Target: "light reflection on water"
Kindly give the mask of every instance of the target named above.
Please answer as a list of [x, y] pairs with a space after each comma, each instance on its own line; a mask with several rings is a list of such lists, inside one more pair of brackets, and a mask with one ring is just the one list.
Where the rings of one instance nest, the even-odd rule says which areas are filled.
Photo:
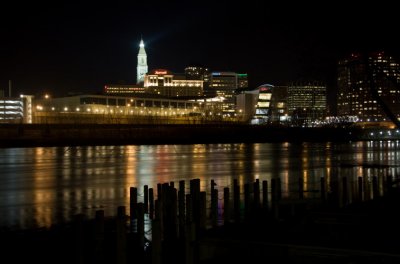
[[[282, 197], [287, 198], [298, 196], [298, 179], [303, 178], [303, 187], [305, 191], [319, 190], [320, 177], [326, 177], [328, 183], [339, 175], [348, 177], [354, 182], [358, 176], [369, 180], [373, 176], [400, 175], [400, 165], [399, 156], [400, 142], [391, 142], [358, 142], [345, 144], [323, 143], [314, 143], [292, 144], [287, 143], [241, 144], [164, 145], [144, 146], [43, 147], [33, 148], [14, 148], [0, 149], [0, 169], [1, 173], [0, 196], [0, 227], [7, 228], [49, 227], [53, 224], [70, 220], [73, 214], [83, 213], [92, 218], [96, 210], [104, 209], [106, 216], [116, 215], [117, 206], [129, 204], [129, 187], [139, 187], [139, 202], [143, 200], [143, 185], [156, 189], [156, 184], [174, 181], [177, 187], [180, 180], [184, 180], [189, 191], [189, 180], [196, 178], [201, 179], [201, 189], [209, 191], [211, 179], [215, 180], [221, 200], [224, 187], [231, 187], [235, 178], [240, 184], [251, 183], [256, 179], [269, 181], [273, 178], [280, 177], [282, 184]], [[315, 192], [305, 192], [305, 198], [311, 198], [320, 195]]]

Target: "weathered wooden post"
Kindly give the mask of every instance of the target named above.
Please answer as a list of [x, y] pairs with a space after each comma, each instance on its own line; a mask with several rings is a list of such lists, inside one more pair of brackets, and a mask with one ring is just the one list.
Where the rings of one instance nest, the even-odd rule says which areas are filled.
[[212, 204], [211, 208], [212, 214], [212, 225], [213, 227], [217, 227], [218, 225], [218, 191], [217, 189], [213, 189], [212, 194]]
[[178, 203], [177, 198], [178, 200], [177, 193], [177, 189], [173, 187], [170, 187], [170, 198], [169, 196], [170, 202], [170, 215], [169, 220], [170, 218], [171, 239], [176, 239], [178, 235], [178, 207], [177, 209], [178, 204], [176, 203]]
[[281, 180], [280, 178], [276, 178], [276, 184], [277, 196], [277, 200], [280, 201], [282, 197], [282, 191]]
[[136, 216], [137, 200], [137, 188], [135, 187], [130, 187], [130, 223], [131, 231], [133, 231], [134, 223], [135, 218], [136, 220]]
[[194, 262], [195, 248], [196, 232], [196, 228], [195, 223], [191, 222], [186, 224], [186, 228], [185, 245], [185, 264], [193, 264]]
[[179, 237], [183, 238], [184, 237], [185, 229], [185, 183], [184, 181], [180, 181], [179, 184], [178, 201], [179, 219]]
[[185, 181], [184, 180], [180, 180], [179, 183], [179, 191], [183, 193], [184, 195], [185, 193]]
[[192, 204], [192, 195], [190, 194], [186, 194], [186, 223], [191, 223], [193, 221]]
[[149, 213], [149, 218], [152, 219], [154, 218], [154, 193], [153, 188], [150, 188], [149, 191], [149, 208], [150, 206]]
[[259, 179], [255, 179], [257, 180], [253, 183], [254, 202], [253, 200], [254, 205], [254, 209], [257, 211], [259, 210], [261, 206], [260, 205], [260, 184]]
[[158, 199], [160, 203], [162, 199], [162, 185], [163, 184], [159, 183], [157, 185], [157, 201]]
[[202, 191], [204, 192], [200, 192], [200, 214], [199, 225], [200, 231], [204, 231], [206, 230], [207, 214], [207, 205], [206, 196], [206, 192]]
[[137, 230], [138, 240], [138, 244], [140, 251], [140, 252], [144, 250], [144, 204], [142, 203], [138, 203], [138, 209]]
[[161, 257], [162, 253], [161, 249], [162, 243], [162, 237], [161, 224], [159, 219], [156, 219], [152, 221], [152, 253], [151, 251], [152, 258], [152, 264], [161, 264]]
[[144, 206], [144, 213], [147, 214], [148, 214], [149, 202], [149, 196], [148, 185], [144, 185], [144, 202], [143, 200]]
[[211, 180], [210, 190], [211, 189], [210, 191], [211, 195], [212, 195], [214, 188], [215, 190], [214, 186], [216, 185], [214, 180]]
[[234, 179], [234, 214], [234, 218], [236, 223], [239, 223], [240, 221], [240, 187], [238, 184], [238, 183], [237, 179]]
[[268, 212], [269, 211], [268, 192], [268, 182], [269, 181], [265, 180], [262, 182], [262, 186], [263, 198], [262, 196], [263, 202], [263, 210], [264, 208], [265, 212]]
[[251, 211], [250, 206], [250, 185], [247, 183], [245, 183], [244, 186], [244, 203], [245, 219], [248, 220], [249, 220], [250, 212]]
[[125, 227], [126, 219], [125, 206], [119, 206], [117, 211], [116, 226], [116, 263], [119, 264], [126, 264], [126, 225]]
[[226, 187], [224, 189], [224, 225], [225, 225], [229, 224], [230, 218], [230, 206], [229, 193], [229, 189], [230, 188]]

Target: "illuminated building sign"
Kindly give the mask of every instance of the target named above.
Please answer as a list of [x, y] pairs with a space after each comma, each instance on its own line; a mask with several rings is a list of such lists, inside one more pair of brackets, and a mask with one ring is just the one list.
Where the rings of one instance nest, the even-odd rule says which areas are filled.
[[167, 71], [165, 70], [157, 70], [156, 69], [155, 74], [159, 75], [163, 75], [167, 74]]
[[270, 88], [268, 87], [262, 87], [261, 89], [260, 87], [260, 92], [269, 92], [270, 90]]

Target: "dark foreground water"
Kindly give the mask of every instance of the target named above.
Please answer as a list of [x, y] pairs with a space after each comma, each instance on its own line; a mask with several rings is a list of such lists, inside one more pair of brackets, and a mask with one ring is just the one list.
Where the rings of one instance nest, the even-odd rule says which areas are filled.
[[313, 143], [291, 144], [287, 143], [172, 145], [65, 147], [9, 148], [0, 149], [0, 229], [18, 229], [38, 227], [46, 227], [69, 220], [74, 214], [83, 213], [92, 218], [96, 210], [104, 209], [106, 216], [115, 215], [117, 206], [129, 204], [129, 187], [138, 187], [141, 196], [144, 184], [154, 189], [158, 183], [185, 181], [188, 188], [190, 179], [200, 178], [202, 190], [209, 190], [211, 178], [215, 181], [221, 196], [224, 187], [231, 187], [234, 179], [238, 179], [240, 184], [252, 182], [256, 179], [269, 181], [273, 178], [280, 177], [281, 181], [283, 198], [297, 195], [298, 180], [301, 176], [304, 180], [305, 197], [311, 199], [319, 196], [320, 178], [325, 176], [328, 182], [341, 176], [347, 176], [352, 181], [361, 176], [370, 181], [372, 176], [393, 176], [400, 175], [400, 141], [376, 141], [374, 142], [358, 142], [342, 144], [334, 143]]

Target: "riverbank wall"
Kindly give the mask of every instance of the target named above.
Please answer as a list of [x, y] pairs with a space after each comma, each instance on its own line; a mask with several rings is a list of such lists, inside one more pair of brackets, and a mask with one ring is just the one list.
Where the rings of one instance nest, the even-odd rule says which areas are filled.
[[365, 134], [360, 128], [316, 128], [260, 126], [235, 124], [179, 125], [130, 125], [80, 124], [0, 124], [0, 147], [51, 146], [96, 145], [149, 144], [187, 144], [210, 143], [252, 143], [275, 142], [296, 142], [353, 141], [362, 140], [362, 135]]

